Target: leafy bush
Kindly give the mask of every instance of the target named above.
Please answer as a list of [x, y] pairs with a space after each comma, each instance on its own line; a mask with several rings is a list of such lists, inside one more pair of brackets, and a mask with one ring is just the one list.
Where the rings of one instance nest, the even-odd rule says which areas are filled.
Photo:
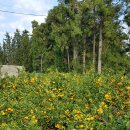
[[74, 73], [68, 73], [50, 72], [47, 74], [29, 74], [27, 73], [21, 74], [16, 78], [10, 78], [8, 77], [1, 79], [0, 84], [0, 129], [3, 130], [66, 130], [77, 129], [84, 130], [107, 130], [111, 129], [116, 130], [126, 130], [130, 128], [129, 110], [130, 104], [129, 97], [130, 99], [130, 82], [126, 76], [122, 76], [122, 74], [117, 74], [113, 75], [113, 73], [109, 72], [100, 76], [91, 73], [91, 71], [86, 74], [82, 75]]

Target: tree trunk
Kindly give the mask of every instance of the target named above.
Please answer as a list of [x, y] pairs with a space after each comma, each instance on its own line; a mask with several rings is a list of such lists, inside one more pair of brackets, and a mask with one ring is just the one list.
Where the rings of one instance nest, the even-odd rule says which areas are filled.
[[69, 49], [70, 48], [66, 47], [67, 55], [67, 59], [68, 69], [70, 72], [70, 58], [69, 53]]
[[41, 54], [41, 74], [43, 71], [43, 54]]
[[95, 67], [96, 63], [95, 65], [96, 61], [96, 49], [95, 51], [96, 47], [95, 49], [96, 43], [96, 34], [95, 29], [96, 29], [95, 25], [96, 27], [95, 22], [95, 5], [93, 10], [94, 14], [94, 22], [93, 35], [93, 64], [94, 70], [95, 72]]
[[102, 41], [103, 43], [102, 34], [102, 21], [100, 24], [100, 29], [99, 34], [100, 32], [99, 37], [99, 46], [98, 59], [98, 73], [100, 76], [102, 69]]
[[86, 61], [86, 45], [85, 47], [86, 43], [86, 35], [84, 35], [83, 40], [83, 73], [85, 73]]
[[75, 71], [76, 69], [78, 57], [77, 46], [75, 44], [73, 47], [73, 67]]
[[94, 29], [93, 40], [93, 63], [94, 69], [95, 71], [95, 67], [96, 55], [95, 50], [96, 40], [96, 36], [95, 31]]

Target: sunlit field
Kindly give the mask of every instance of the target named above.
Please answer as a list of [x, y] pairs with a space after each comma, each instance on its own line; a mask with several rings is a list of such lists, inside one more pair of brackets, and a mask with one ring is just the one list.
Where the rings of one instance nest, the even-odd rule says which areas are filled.
[[90, 72], [86, 74], [82, 75], [73, 73], [67, 73], [51, 72], [47, 74], [32, 74], [24, 73], [20, 74], [18, 78], [11, 78], [7, 77], [0, 80], [0, 130], [78, 130], [76, 129], [83, 130], [128, 130], [130, 127], [130, 79], [126, 76], [119, 74], [114, 75], [110, 72], [105, 75], [98, 76]]

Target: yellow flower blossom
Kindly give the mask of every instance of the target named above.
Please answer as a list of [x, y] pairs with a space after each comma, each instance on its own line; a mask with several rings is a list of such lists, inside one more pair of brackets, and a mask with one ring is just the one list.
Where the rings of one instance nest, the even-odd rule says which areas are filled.
[[99, 85], [102, 83], [102, 80], [100, 76], [96, 81], [96, 84]]
[[122, 82], [118, 82], [118, 86], [121, 86], [122, 84]]
[[112, 78], [111, 83], [113, 83], [117, 80], [113, 79]]
[[59, 94], [58, 97], [64, 97], [64, 94]]
[[76, 109], [74, 109], [73, 112], [77, 114], [80, 114], [81, 113], [80, 110]]
[[30, 82], [33, 83], [35, 82], [35, 78], [31, 78]]
[[83, 123], [82, 125], [81, 123], [79, 126], [80, 129], [83, 129], [84, 127]]
[[93, 126], [92, 128], [91, 126], [89, 130], [93, 130]]
[[94, 116], [89, 117], [85, 118], [86, 121], [93, 121], [95, 119]]
[[34, 112], [31, 108], [30, 113], [33, 114], [34, 114]]
[[111, 95], [112, 94], [109, 93], [105, 94], [104, 98], [105, 96], [105, 99], [110, 100], [111, 99]]
[[83, 119], [83, 114], [76, 114], [75, 113], [74, 118], [75, 121]]
[[13, 109], [11, 108], [7, 108], [6, 111], [9, 112], [13, 112]]
[[46, 114], [46, 111], [41, 112], [44, 114]]
[[70, 113], [69, 110], [66, 110], [65, 113], [66, 116], [69, 116]]
[[12, 88], [15, 89], [16, 89], [16, 85], [13, 85]]
[[99, 114], [103, 114], [103, 110], [104, 109], [100, 108], [98, 109], [97, 110], [97, 111]]
[[28, 120], [30, 118], [27, 116], [23, 118], [26, 120]]
[[55, 126], [55, 128], [61, 129], [65, 129], [63, 128], [65, 127], [60, 124], [58, 122]]
[[129, 90], [130, 90], [130, 86], [126, 86], [126, 89]]
[[35, 119], [37, 117], [33, 116], [32, 115], [32, 119]]
[[107, 109], [109, 107], [105, 104], [103, 107]]
[[106, 102], [101, 102], [101, 107], [107, 109], [109, 107], [104, 103]]
[[1, 111], [2, 116], [6, 115], [7, 114], [3, 111]]
[[39, 121], [36, 119], [35, 119], [31, 121], [33, 122], [31, 123], [35, 124]]
[[87, 104], [85, 104], [85, 109], [89, 110], [87, 109], [89, 109], [89, 105]]

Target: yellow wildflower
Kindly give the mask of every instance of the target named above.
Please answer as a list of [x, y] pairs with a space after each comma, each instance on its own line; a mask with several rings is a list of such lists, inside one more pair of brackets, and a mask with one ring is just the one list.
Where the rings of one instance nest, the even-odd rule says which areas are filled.
[[23, 118], [27, 120], [30, 118], [26, 116], [26, 117]]
[[90, 127], [90, 130], [93, 130], [93, 127]]
[[64, 97], [64, 94], [59, 94], [58, 97]]
[[104, 113], [103, 112], [103, 110], [104, 109], [101, 108], [97, 109], [97, 112], [100, 114]]
[[11, 108], [7, 108], [6, 111], [11, 112], [13, 112], [13, 109]]
[[77, 114], [80, 114], [81, 113], [80, 110], [76, 109], [74, 109], [73, 112]]
[[55, 126], [55, 128], [62, 129], [63, 129], [63, 126], [61, 124], [57, 123]]
[[129, 90], [130, 90], [130, 86], [126, 86], [126, 89]]
[[70, 113], [69, 110], [66, 110], [65, 113], [66, 116], [69, 116]]
[[75, 114], [74, 119], [74, 120], [78, 121], [76, 120], [81, 120], [83, 118], [83, 114]]
[[87, 109], [89, 109], [89, 105], [87, 104], [85, 104], [85, 109], [89, 110]]
[[106, 94], [105, 95], [105, 99], [110, 100], [111, 99], [111, 95], [112, 94], [108, 93]]
[[30, 82], [33, 83], [35, 82], [35, 78], [31, 78]]
[[105, 102], [101, 102], [101, 106], [105, 105]]
[[96, 81], [96, 84], [99, 85], [102, 83], [102, 80], [100, 76]]
[[43, 111], [43, 114], [46, 114], [46, 111]]
[[109, 107], [105, 104], [103, 107], [107, 109]]
[[15, 89], [16, 89], [16, 85], [13, 85], [12, 88]]
[[118, 85], [121, 86], [122, 84], [122, 82], [118, 82]]
[[1, 111], [1, 113], [3, 116], [7, 114], [3, 111]]
[[114, 79], [112, 79], [111, 83], [113, 83], [117, 80]]
[[31, 123], [35, 124], [39, 121], [36, 119], [35, 119], [31, 121], [33, 122]]
[[83, 129], [85, 127], [83, 126], [85, 125], [81, 124], [80, 123], [79, 128]]
[[87, 121], [93, 121], [95, 119], [94, 116], [92, 116], [84, 119]]
[[33, 114], [34, 114], [34, 112], [31, 108], [30, 113]]
[[122, 81], [124, 78], [124, 76], [122, 76], [121, 79]]
[[33, 116], [32, 115], [32, 119], [35, 119], [37, 117]]

